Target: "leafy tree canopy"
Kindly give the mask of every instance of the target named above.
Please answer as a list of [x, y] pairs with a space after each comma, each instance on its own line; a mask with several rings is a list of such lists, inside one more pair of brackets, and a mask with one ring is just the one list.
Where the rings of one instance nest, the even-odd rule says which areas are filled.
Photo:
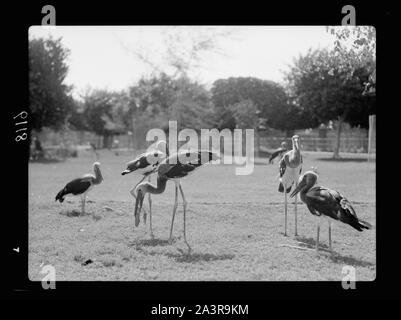
[[121, 94], [112, 93], [105, 90], [95, 90], [84, 97], [84, 109], [83, 114], [85, 118], [87, 128], [99, 135], [106, 136], [125, 132], [122, 122], [122, 119], [118, 117], [119, 108], [121, 108]]
[[294, 64], [286, 76], [288, 84], [288, 88], [291, 96], [302, 112], [307, 114], [313, 122], [326, 122], [332, 120], [336, 120], [340, 118], [354, 126], [360, 125], [364, 127], [368, 127], [368, 119], [367, 115], [375, 112], [375, 106], [374, 102], [371, 98], [364, 95], [365, 85], [369, 78], [370, 73], [368, 67], [360, 65], [356, 68], [350, 61], [342, 56], [337, 55], [334, 51], [324, 50], [311, 50], [305, 55], [295, 59]]
[[64, 123], [73, 106], [73, 101], [70, 95], [71, 87], [67, 86], [64, 82], [68, 72], [68, 66], [66, 60], [69, 54], [68, 50], [61, 45], [61, 38], [56, 40], [50, 38], [48, 39], [37, 38], [29, 40], [29, 88], [30, 108], [32, 120], [32, 128], [39, 131], [45, 126], [51, 127], [58, 130]]
[[335, 36], [334, 47], [335, 54], [342, 58], [343, 61], [348, 61], [350, 73], [362, 67], [368, 71], [369, 75], [368, 79], [365, 83], [365, 89], [364, 94], [375, 95], [376, 77], [376, 29], [372, 26], [338, 26], [334, 27], [328, 27], [328, 31]]
[[284, 89], [278, 84], [272, 81], [249, 77], [242, 77], [234, 78], [232, 77], [227, 79], [220, 79], [215, 81], [211, 90], [212, 94], [212, 100], [216, 108], [218, 113], [223, 121], [220, 124], [220, 128], [232, 128], [234, 118], [231, 111], [227, 107], [245, 100], [251, 100], [258, 110], [259, 117], [266, 118], [270, 126], [277, 126], [275, 119], [275, 112], [281, 109], [287, 105], [287, 96]]
[[179, 128], [191, 128], [198, 129], [211, 127], [214, 123], [214, 116], [209, 93], [203, 86], [191, 80], [184, 75], [176, 80], [163, 73], [158, 76], [154, 76], [148, 79], [141, 79], [136, 86], [132, 86], [129, 90], [129, 103], [134, 109], [133, 117], [138, 119], [145, 115], [147, 119], [154, 119], [162, 128], [167, 129], [169, 120], [177, 120]]

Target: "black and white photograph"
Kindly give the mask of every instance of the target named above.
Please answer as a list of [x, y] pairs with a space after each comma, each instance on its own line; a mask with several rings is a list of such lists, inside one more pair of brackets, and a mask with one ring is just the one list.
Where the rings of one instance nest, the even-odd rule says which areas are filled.
[[374, 281], [376, 276], [375, 130], [376, 40], [375, 28], [371, 26], [56, 26], [52, 29], [33, 25], [29, 30], [29, 86], [31, 133], [29, 168], [29, 280], [42, 281], [44, 267], [52, 267], [57, 281], [340, 281], [349, 269], [358, 281]]
[[[397, 286], [396, 244], [398, 231], [397, 186], [381, 182], [382, 178], [396, 181], [398, 142], [394, 97], [394, 91], [385, 63], [397, 64], [386, 50], [388, 23], [392, 16], [389, 8], [329, 3], [324, 6], [275, 4], [265, 11], [258, 7], [226, 10], [225, 14], [207, 5], [181, 13], [155, 6], [151, 9], [114, 4], [76, 7], [69, 4], [28, 4], [15, 26], [5, 33], [8, 72], [3, 105], [5, 115], [3, 188], [7, 191], [3, 201], [4, 244], [9, 258], [3, 258], [12, 298], [123, 298], [138, 302], [134, 318], [183, 318], [195, 315], [229, 315], [254, 316], [258, 310], [266, 313], [266, 300], [319, 298], [325, 299], [388, 298]], [[379, 144], [384, 156], [377, 157], [377, 130], [389, 146]], [[377, 176], [377, 163], [387, 163], [383, 173]], [[382, 112], [377, 120], [376, 97], [378, 93]], [[381, 60], [377, 82], [377, 53]]]

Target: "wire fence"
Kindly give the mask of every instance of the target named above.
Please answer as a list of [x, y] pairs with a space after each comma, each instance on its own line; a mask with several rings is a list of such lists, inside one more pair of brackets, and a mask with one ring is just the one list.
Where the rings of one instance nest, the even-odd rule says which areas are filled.
[[[103, 148], [103, 138], [94, 134], [89, 132], [67, 131], [62, 132], [44, 131], [40, 137], [43, 148], [46, 154], [50, 157], [55, 157], [62, 158], [79, 156], [86, 153], [92, 148], [99, 149]], [[112, 137], [112, 142], [109, 147], [116, 152], [134, 154], [138, 151], [144, 150], [148, 147], [150, 143], [132, 134], [126, 134]], [[329, 152], [333, 152], [336, 146], [337, 140], [335, 136], [323, 137], [304, 135], [300, 134], [301, 147], [303, 151]], [[254, 147], [257, 156], [265, 152], [270, 153], [278, 147], [285, 140], [290, 148], [292, 143], [290, 137], [280, 136], [267, 136], [255, 135]], [[349, 153], [367, 153], [369, 146], [369, 138], [363, 136], [353, 137], [343, 135], [340, 140], [340, 152]], [[371, 136], [371, 153], [376, 154], [376, 135]], [[246, 154], [246, 140], [243, 134], [242, 141], [242, 146], [243, 154]], [[221, 153], [224, 151], [223, 145], [227, 142], [220, 138]], [[181, 142], [177, 144], [179, 148], [185, 142]], [[234, 137], [232, 137], [233, 146], [238, 141], [234, 141]], [[197, 145], [202, 146], [200, 139]]]
[[[335, 148], [337, 141], [336, 137], [329, 137], [325, 138], [319, 137], [301, 137], [301, 146], [302, 150], [309, 151], [316, 151], [333, 152]], [[344, 138], [340, 138], [340, 152], [359, 153], [364, 153], [368, 152], [369, 138], [342, 137]], [[291, 146], [291, 138], [281, 137], [259, 137], [259, 145], [263, 151], [263, 147], [272, 148], [278, 148], [283, 141], [287, 142], [288, 146]], [[376, 151], [375, 139], [373, 144], [372, 142], [372, 152]]]

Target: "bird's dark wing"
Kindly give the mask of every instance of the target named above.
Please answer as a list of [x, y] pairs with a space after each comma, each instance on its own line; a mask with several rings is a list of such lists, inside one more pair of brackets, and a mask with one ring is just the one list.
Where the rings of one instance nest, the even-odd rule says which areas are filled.
[[271, 163], [276, 157], [280, 155], [284, 152], [286, 152], [286, 149], [284, 148], [278, 148], [278, 149], [274, 151], [271, 155], [269, 159], [269, 163]]
[[[305, 198], [308, 208], [310, 207], [321, 214], [323, 214], [341, 222], [348, 224], [353, 227], [358, 231], [362, 231], [362, 229], [370, 229], [371, 225], [363, 221], [358, 219], [354, 209], [349, 201], [342, 195], [337, 191], [325, 187], [319, 186], [315, 186], [308, 191]], [[316, 213], [309, 210], [314, 214]]]
[[307, 204], [307, 206], [309, 210], [313, 215], [319, 216], [322, 214], [316, 210], [312, 205]]
[[281, 159], [279, 165], [279, 171], [280, 177], [283, 177], [284, 174], [286, 169], [288, 160], [288, 156], [289, 156], [287, 152]]
[[312, 214], [319, 215], [323, 214], [332, 218], [338, 221], [337, 212], [339, 209], [338, 203], [336, 201], [330, 193], [330, 190], [324, 187], [319, 186], [315, 186], [310, 189], [305, 195], [304, 200]]
[[82, 194], [86, 191], [88, 190], [92, 183], [93, 177], [89, 176], [83, 176], [85, 177], [75, 179], [66, 184], [64, 188], [60, 190], [56, 197], [56, 201], [59, 200], [62, 202], [65, 195], [71, 194], [76, 195]]
[[168, 171], [168, 172], [165, 173], [165, 177], [169, 178], [167, 179], [181, 178], [186, 176], [191, 172], [195, 170], [198, 166], [199, 165], [190, 164], [186, 164], [178, 163], [174, 165], [171, 165]]
[[91, 185], [91, 178], [93, 177], [85, 177], [81, 178], [78, 178], [73, 180], [68, 183], [67, 184], [64, 189], [66, 190], [66, 194], [68, 194], [70, 193], [74, 195], [81, 194], [85, 192]]
[[299, 174], [300, 176], [302, 172], [302, 168], [303, 160], [302, 155], [300, 155], [300, 167]]
[[198, 151], [196, 152], [190, 152], [175, 154], [171, 156], [166, 159], [159, 165], [158, 172], [158, 176], [163, 176], [169, 179], [180, 178], [187, 176], [190, 173], [203, 164], [216, 159], [213, 157], [215, 156], [212, 152], [202, 151]]

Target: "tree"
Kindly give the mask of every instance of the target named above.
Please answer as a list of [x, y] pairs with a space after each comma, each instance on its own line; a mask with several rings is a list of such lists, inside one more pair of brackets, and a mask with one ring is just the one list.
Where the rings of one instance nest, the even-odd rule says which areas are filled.
[[84, 131], [89, 130], [86, 121], [84, 114], [84, 110], [85, 106], [83, 101], [75, 100], [74, 98], [74, 106], [71, 110], [70, 114], [68, 116], [66, 121], [68, 125], [69, 128], [75, 130], [80, 131]]
[[296, 129], [304, 129], [313, 128], [317, 127], [320, 123], [318, 119], [314, 116], [312, 111], [297, 104], [294, 100], [289, 97], [288, 102], [284, 104], [276, 105], [270, 109], [269, 117], [267, 123], [270, 127], [281, 130], [286, 132], [286, 137], [291, 137]]
[[242, 77], [234, 78], [232, 77], [227, 79], [220, 79], [215, 81], [211, 90], [212, 94], [212, 100], [217, 110], [216, 111], [220, 116], [222, 120], [219, 125], [220, 129], [225, 128], [233, 129], [235, 126], [235, 119], [229, 106], [240, 102], [244, 100], [251, 100], [258, 110], [259, 117], [266, 119], [269, 126], [280, 129], [282, 128], [282, 122], [278, 121], [277, 113], [280, 113], [288, 104], [288, 98], [284, 89], [275, 82], [251, 77]]
[[83, 113], [86, 125], [89, 130], [99, 135], [103, 136], [103, 146], [110, 149], [113, 135], [125, 132], [125, 128], [124, 127], [117, 117], [115, 108], [118, 95], [115, 93], [109, 92], [105, 90], [94, 90], [93, 92], [87, 93], [84, 97], [84, 109]]
[[169, 119], [173, 119], [177, 121], [178, 129], [189, 128], [197, 130], [204, 128], [211, 128], [215, 126], [214, 110], [211, 101], [210, 93], [201, 85], [192, 81], [187, 77], [183, 76], [174, 81], [175, 85], [175, 93], [173, 101], [169, 109]]
[[236, 122], [237, 127], [243, 129], [253, 128], [257, 128], [259, 121], [258, 113], [259, 112], [255, 104], [250, 100], [243, 100], [239, 102], [229, 106], [228, 108], [230, 109]]
[[334, 49], [336, 54], [342, 57], [342, 60], [347, 60], [350, 65], [350, 72], [352, 72], [359, 68], [363, 67], [367, 69], [369, 74], [368, 80], [366, 81], [364, 94], [375, 95], [376, 77], [376, 29], [372, 26], [338, 26], [334, 27], [327, 27], [328, 31], [335, 36], [334, 45]]
[[[156, 127], [163, 129], [167, 132], [169, 120], [177, 121], [178, 129], [189, 128], [197, 129], [206, 128], [210, 128], [215, 126], [214, 110], [211, 102], [210, 93], [201, 85], [185, 76], [175, 79], [163, 73], [149, 78], [142, 78], [137, 85], [130, 87], [128, 91], [129, 104], [132, 111], [132, 126], [135, 140], [144, 140], [147, 130]], [[137, 143], [134, 147], [140, 147]]]
[[47, 39], [37, 38], [29, 40], [29, 93], [32, 129], [40, 132], [44, 126], [58, 130], [64, 125], [67, 117], [71, 111], [74, 105], [72, 97], [70, 95], [71, 87], [67, 86], [64, 82], [68, 72], [68, 67], [66, 60], [69, 54], [68, 50], [62, 46], [61, 39], [55, 40], [51, 38]]
[[232, 27], [194, 26], [190, 27], [172, 26], [168, 27], [164, 26], [159, 33], [162, 44], [160, 52], [155, 50], [153, 43], [136, 43], [134, 48], [126, 44], [122, 44], [125, 48], [137, 58], [151, 68], [153, 74], [168, 74], [171, 79], [177, 79], [181, 77], [189, 75], [204, 67], [204, 56], [212, 54], [221, 54], [219, 43], [221, 39], [225, 39], [235, 31]]
[[295, 102], [310, 117], [311, 121], [323, 123], [330, 121], [337, 121], [337, 141], [333, 156], [335, 158], [339, 158], [340, 138], [343, 122], [347, 122], [354, 126], [359, 126], [366, 127], [368, 122], [366, 115], [374, 111], [374, 102], [363, 94], [365, 88], [365, 84], [369, 77], [369, 69], [362, 65], [357, 68], [348, 60], [343, 60], [344, 56], [336, 54], [335, 51], [324, 50], [309, 50], [308, 53], [294, 60], [294, 64], [287, 74], [287, 78], [289, 91]]

